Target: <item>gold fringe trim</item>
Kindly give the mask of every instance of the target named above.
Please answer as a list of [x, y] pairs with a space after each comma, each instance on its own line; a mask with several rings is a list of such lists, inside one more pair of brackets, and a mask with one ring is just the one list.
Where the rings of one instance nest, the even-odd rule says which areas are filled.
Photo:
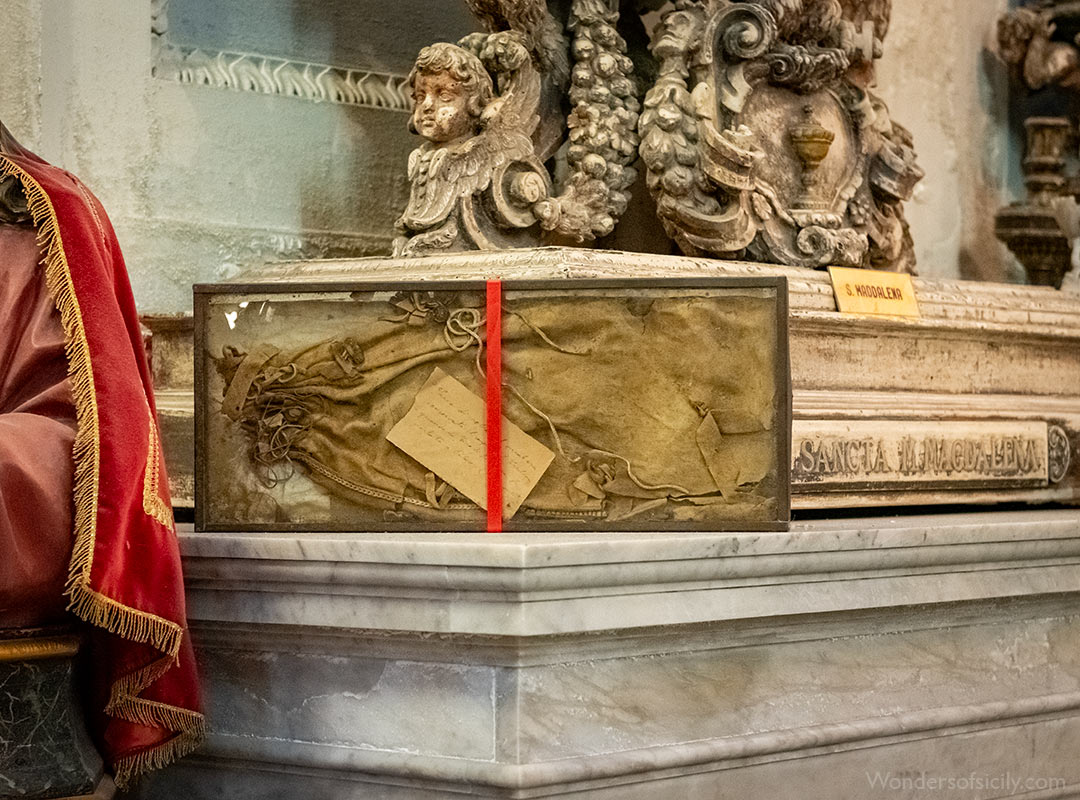
[[88, 343], [83, 325], [81, 310], [75, 294], [55, 212], [46, 193], [32, 177], [7, 158], [0, 155], [0, 176], [14, 175], [22, 182], [29, 212], [38, 231], [37, 240], [42, 253], [46, 284], [60, 315], [65, 337], [65, 348], [77, 421], [77, 430], [74, 445], [74, 526], [75, 540], [66, 588], [69, 596], [76, 585], [88, 583], [96, 535], [96, 524], [99, 484], [100, 454], [97, 401]]
[[147, 404], [147, 412], [149, 420], [149, 438], [147, 460], [144, 472], [143, 508], [146, 513], [162, 525], [169, 528], [172, 524], [173, 518], [172, 510], [161, 498], [159, 490], [161, 482], [160, 465], [161, 453], [157, 425], [153, 413]]
[[[116, 783], [122, 788], [144, 771], [166, 765], [198, 746], [205, 735], [205, 721], [203, 715], [193, 711], [138, 697], [138, 693], [153, 682], [172, 666], [173, 658], [162, 658], [114, 683], [106, 709], [107, 713], [136, 724], [173, 731], [179, 734], [163, 745], [119, 761], [116, 767]], [[180, 753], [178, 748], [186, 748]]]
[[193, 750], [205, 736], [205, 723], [202, 714], [138, 698], [138, 694], [175, 663], [184, 631], [174, 622], [120, 603], [92, 589], [89, 584], [95, 546], [100, 474], [100, 436], [98, 406], [89, 346], [56, 214], [50, 199], [38, 182], [11, 160], [0, 153], [0, 177], [14, 176], [21, 181], [37, 234], [47, 287], [61, 317], [73, 400], [76, 411], [77, 429], [73, 450], [74, 541], [65, 591], [69, 598], [69, 609], [83, 620], [123, 638], [150, 645], [166, 655], [149, 666], [115, 682], [106, 712], [131, 722], [161, 727], [178, 734], [161, 746], [119, 760], [115, 767], [117, 785], [122, 788], [143, 772], [163, 766]]
[[175, 659], [180, 647], [183, 634], [181, 626], [169, 620], [124, 605], [84, 585], [79, 585], [69, 591], [70, 600], [69, 609], [82, 619], [97, 627], [103, 628], [125, 639], [147, 644], [164, 653], [171, 659]]
[[137, 777], [145, 772], [163, 767], [197, 748], [205, 737], [206, 729], [204, 716], [197, 712], [140, 697], [137, 695], [175, 664], [175, 656], [168, 656], [153, 662], [147, 666], [116, 681], [111, 688], [110, 698], [105, 708], [105, 713], [132, 723], [173, 732], [177, 735], [161, 745], [126, 758], [120, 758], [114, 766], [115, 781], [119, 789], [128, 788]]
[[174, 738], [151, 750], [144, 751], [129, 757], [120, 759], [115, 767], [115, 782], [118, 788], [129, 787], [135, 779], [147, 772], [163, 768], [197, 749], [205, 735], [205, 729], [201, 726], [196, 730], [180, 733]]
[[[122, 700], [121, 705], [127, 705], [125, 720], [149, 727], [159, 727], [175, 731], [182, 731], [202, 724], [202, 715], [195, 712], [154, 701], [130, 697]], [[114, 707], [109, 711], [116, 710], [122, 710]]]

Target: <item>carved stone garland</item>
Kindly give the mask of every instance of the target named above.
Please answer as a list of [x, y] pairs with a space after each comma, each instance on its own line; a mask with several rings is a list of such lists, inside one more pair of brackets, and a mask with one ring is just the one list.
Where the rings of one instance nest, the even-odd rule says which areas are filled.
[[580, 241], [602, 237], [612, 232], [616, 221], [626, 209], [637, 173], [631, 165], [637, 158], [638, 140], [637, 130], [639, 105], [631, 60], [626, 54], [626, 44], [616, 28], [620, 13], [606, 0], [574, 0], [567, 25], [572, 35], [571, 53], [574, 64], [569, 95], [572, 111], [567, 120], [569, 144], [565, 153], [570, 175], [558, 196], [538, 203], [535, 209], [545, 230]]
[[923, 174], [916, 164], [909, 133], [891, 121], [883, 102], [867, 90], [862, 76], [881, 51], [889, 4], [879, 4], [877, 35], [870, 19], [857, 29], [836, 0], [679, 0], [657, 28], [651, 48], [659, 63], [659, 79], [647, 94], [640, 122], [641, 153], [662, 223], [685, 253], [758, 260], [804, 267], [840, 265], [914, 272], [914, 254], [901, 207]]

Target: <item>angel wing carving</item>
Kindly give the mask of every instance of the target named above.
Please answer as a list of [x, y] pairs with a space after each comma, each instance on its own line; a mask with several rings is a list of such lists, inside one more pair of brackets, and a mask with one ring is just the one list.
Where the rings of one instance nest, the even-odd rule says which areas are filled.
[[530, 138], [517, 131], [496, 127], [484, 130], [457, 149], [420, 147], [410, 157], [409, 174], [412, 185], [410, 201], [402, 220], [407, 227], [417, 231], [436, 226], [448, 217], [458, 199], [469, 197], [488, 188], [493, 175], [499, 168], [512, 161], [525, 159], [532, 154], [532, 143]]
[[[466, 51], [481, 61], [498, 88], [499, 96], [489, 102], [491, 87], [483, 92], [484, 113], [469, 109], [475, 119], [470, 140], [445, 137], [440, 147], [433, 136], [410, 157], [410, 202], [398, 224], [404, 236], [395, 243], [395, 252], [406, 255], [471, 246], [481, 249], [524, 246], [547, 235], [584, 242], [607, 235], [626, 208], [634, 181], [639, 98], [626, 41], [619, 32], [619, 3], [614, 0], [560, 0], [550, 4], [544, 0], [465, 0], [490, 33], [471, 33], [455, 45], [433, 44]], [[424, 81], [421, 125], [433, 129], [432, 96]], [[553, 176], [545, 165], [554, 156], [559, 167]], [[638, 0], [651, 8], [663, 0]], [[461, 235], [449, 230], [456, 224], [462, 225]], [[452, 101], [439, 95], [444, 106]]]

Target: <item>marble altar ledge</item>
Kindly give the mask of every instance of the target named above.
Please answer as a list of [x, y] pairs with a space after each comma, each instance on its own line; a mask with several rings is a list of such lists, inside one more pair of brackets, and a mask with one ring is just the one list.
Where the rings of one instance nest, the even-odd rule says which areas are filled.
[[[152, 777], [139, 796], [251, 800], [429, 800], [456, 797], [634, 800], [748, 797], [848, 800], [923, 796], [875, 785], [873, 777], [926, 775], [943, 781], [1009, 775], [1041, 782], [1041, 789], [1010, 795], [1030, 799], [1080, 797], [1080, 510], [1036, 510], [798, 522], [789, 533], [745, 534], [200, 534], [181, 529], [192, 631], [205, 683], [211, 733], [203, 751]], [[1004, 796], [958, 788], [933, 794], [951, 800]]]
[[[889, 450], [908, 437], [923, 444], [898, 471], [874, 469], [871, 462], [838, 457], [811, 460], [793, 475], [791, 504], [796, 509], [984, 506], [993, 503], [1080, 504], [1080, 385], [1080, 305], [1072, 294], [1038, 286], [918, 279], [914, 282], [921, 318], [839, 314], [828, 274], [814, 270], [712, 259], [567, 248], [542, 248], [500, 251], [473, 251], [410, 259], [378, 258], [277, 263], [243, 273], [228, 284], [246, 296], [257, 297], [261, 286], [316, 291], [371, 282], [477, 279], [610, 279], [785, 278], [788, 288], [793, 462], [805, 447], [820, 455], [826, 442], [873, 440]], [[190, 506], [192, 494], [194, 396], [190, 374], [193, 343], [173, 322], [155, 325], [155, 371], [174, 501]], [[1024, 477], [989, 469], [977, 459], [960, 472], [919, 456], [927, 446], [952, 448], [959, 439], [971, 453], [1018, 434], [1034, 441], [1046, 438], [1047, 460], [1034, 459]]]
[[910, 605], [1028, 597], [1080, 591], [1080, 510], [1037, 510], [799, 522], [787, 533], [602, 534], [370, 533], [201, 533], [180, 529], [191, 613], [194, 620], [525, 637], [896, 607]]
[[[749, 262], [581, 248], [545, 247], [541, 248], [450, 253], [421, 258], [328, 259], [291, 262], [276, 262], [244, 271], [242, 280], [251, 283], [292, 281], [316, 284], [361, 276], [367, 280], [433, 279], [468, 280], [497, 276], [503, 279], [618, 278], [649, 278], [783, 275], [788, 278], [792, 310], [807, 312], [832, 312], [836, 310], [829, 275], [822, 271]], [[1049, 287], [972, 281], [914, 279], [922, 314], [944, 325], [950, 320], [960, 329], [968, 322], [972, 328], [1006, 326], [1037, 330], [1054, 338], [1064, 333], [1074, 339], [1080, 335], [1080, 315], [1073, 297]]]

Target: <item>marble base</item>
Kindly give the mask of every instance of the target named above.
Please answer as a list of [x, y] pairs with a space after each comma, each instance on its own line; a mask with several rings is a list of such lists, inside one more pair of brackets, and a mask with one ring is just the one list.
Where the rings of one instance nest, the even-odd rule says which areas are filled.
[[1075, 510], [796, 522], [789, 534], [409, 534], [182, 534], [192, 627], [206, 683], [211, 735], [201, 752], [146, 782], [142, 796], [200, 798], [426, 798], [464, 796], [502, 798], [939, 797], [1080, 797], [1080, 542], [1080, 513]]
[[87, 798], [112, 796], [94, 793], [103, 782], [102, 761], [87, 733], [75, 687], [74, 661], [79, 639], [66, 635], [52, 635], [39, 631], [29, 635], [25, 632], [0, 631], [0, 797], [39, 800], [50, 798]]

